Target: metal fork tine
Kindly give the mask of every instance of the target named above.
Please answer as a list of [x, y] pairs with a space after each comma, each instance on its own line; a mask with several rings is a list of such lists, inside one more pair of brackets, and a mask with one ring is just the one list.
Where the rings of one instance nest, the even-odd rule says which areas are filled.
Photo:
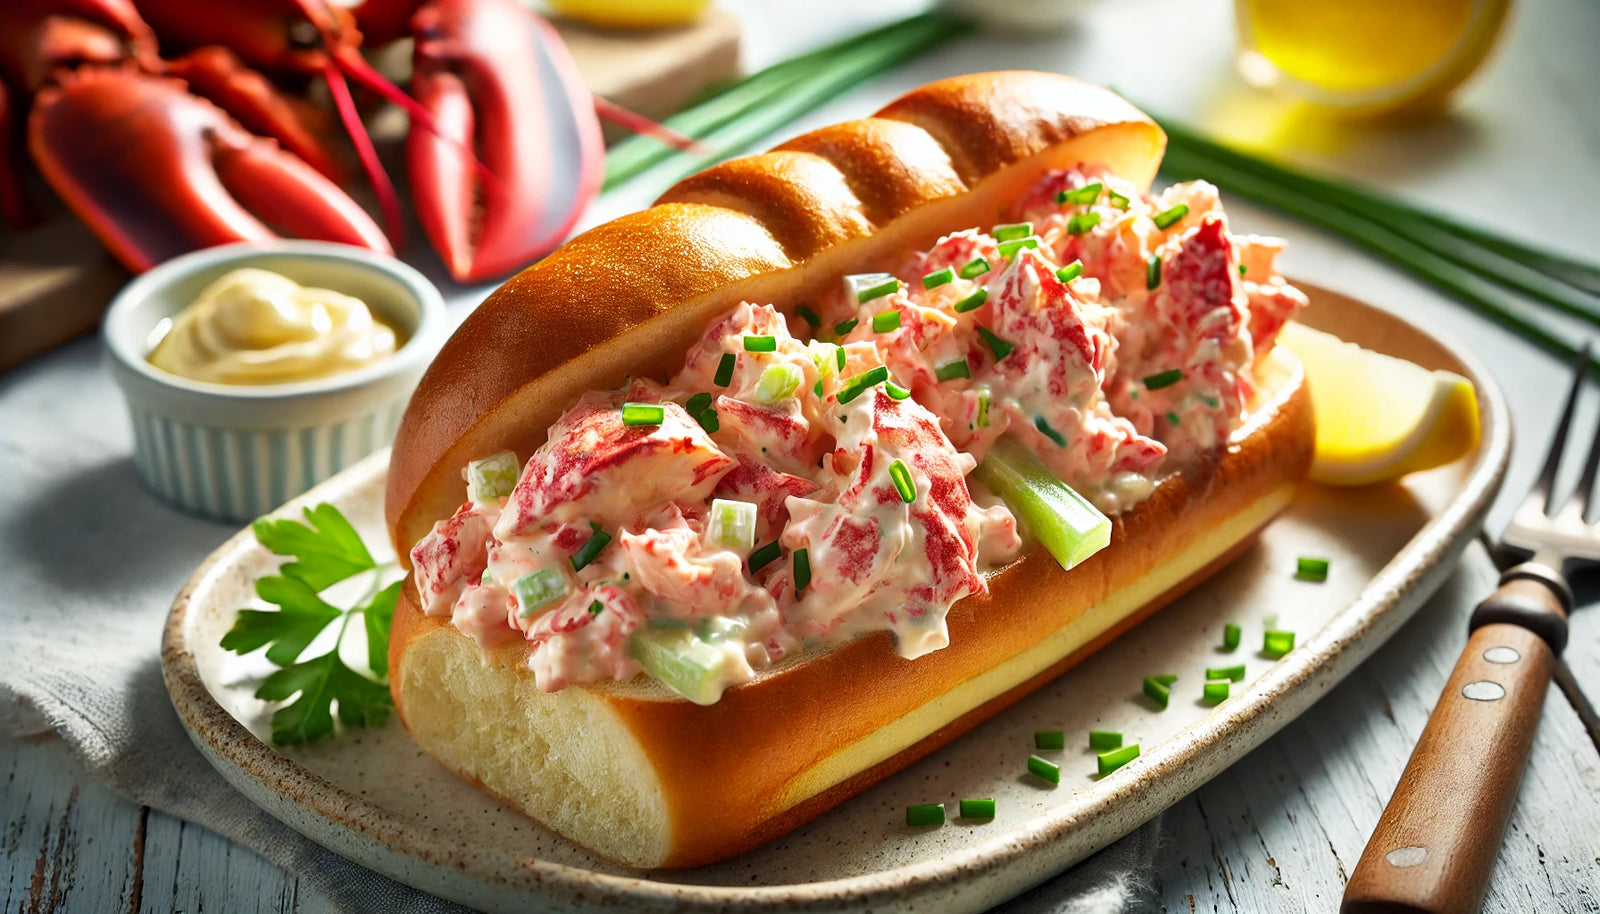
[[1590, 359], [1590, 344], [1586, 341], [1575, 359], [1573, 377], [1566, 401], [1541, 473], [1530, 495], [1530, 501], [1536, 494], [1543, 499], [1546, 516], [1554, 516], [1558, 507], [1550, 498], [1581, 389]]

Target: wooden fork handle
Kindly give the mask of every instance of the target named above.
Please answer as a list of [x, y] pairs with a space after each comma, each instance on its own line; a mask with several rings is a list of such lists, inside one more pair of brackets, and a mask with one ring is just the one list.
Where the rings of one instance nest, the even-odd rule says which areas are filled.
[[1571, 599], [1558, 575], [1517, 574], [1528, 565], [1507, 571], [1498, 590], [1474, 612], [1472, 634], [1347, 885], [1341, 910], [1345, 914], [1404, 912], [1453, 914], [1479, 911], [1537, 724], [1559, 650], [1565, 643], [1565, 617]]

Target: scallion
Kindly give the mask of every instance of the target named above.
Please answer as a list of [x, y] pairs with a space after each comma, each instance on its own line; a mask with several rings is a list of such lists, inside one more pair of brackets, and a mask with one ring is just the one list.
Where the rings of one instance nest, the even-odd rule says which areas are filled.
[[720, 423], [718, 415], [715, 409], [709, 407], [700, 412], [695, 417], [697, 421], [708, 434], [713, 434], [720, 430]]
[[996, 225], [992, 230], [992, 235], [998, 241], [1010, 241], [1025, 238], [1033, 234], [1033, 226], [1031, 222]]
[[953, 268], [948, 267], [926, 274], [921, 278], [925, 289], [930, 289], [950, 283], [955, 279], [955, 272]]
[[851, 318], [838, 322], [833, 328], [836, 335], [842, 337], [850, 333], [859, 323], [859, 318]]
[[843, 346], [836, 346], [835, 351], [836, 369], [842, 373], [846, 365], [847, 356]]
[[1099, 776], [1105, 777], [1137, 758], [1140, 753], [1139, 744], [1130, 744], [1097, 755], [1097, 769]]
[[867, 287], [860, 289], [857, 293], [858, 302], [863, 303], [894, 293], [899, 287], [899, 280], [892, 277]]
[[1056, 278], [1063, 283], [1067, 283], [1080, 277], [1084, 271], [1084, 266], [1080, 260], [1075, 260], [1070, 264], [1061, 268], [1056, 271]]
[[1175, 683], [1180, 678], [1175, 674], [1158, 674], [1151, 677], [1155, 681], [1169, 687]]
[[987, 260], [980, 256], [973, 259], [961, 267], [958, 275], [964, 279], [973, 279], [988, 272], [991, 268]]
[[597, 615], [604, 610], [605, 606], [599, 599], [595, 599], [591, 603], [587, 611], [592, 615]]
[[1058, 203], [1070, 205], [1091, 205], [1098, 199], [1104, 188], [1102, 182], [1092, 182], [1071, 190], [1062, 190], [1057, 194], [1056, 199]]
[[945, 821], [945, 807], [941, 804], [922, 804], [906, 806], [906, 824], [910, 827], [942, 826]]
[[1108, 192], [1108, 202], [1114, 207], [1121, 210], [1127, 210], [1132, 202], [1129, 197], [1114, 190]]
[[1035, 417], [1034, 424], [1035, 428], [1060, 447], [1066, 447], [1066, 440], [1062, 434], [1053, 428], [1043, 416]]
[[1329, 568], [1329, 559], [1303, 556], [1297, 559], [1297, 568], [1295, 576], [1297, 579], [1318, 582], [1326, 581]]
[[712, 394], [705, 392], [701, 392], [693, 395], [686, 401], [685, 410], [692, 416], [697, 416], [704, 410], [712, 405], [713, 399]]
[[602, 530], [598, 525], [591, 522], [592, 534], [582, 547], [570, 559], [574, 571], [580, 571], [597, 559], [600, 554], [612, 539], [611, 535]]
[[1169, 706], [1170, 696], [1170, 686], [1161, 682], [1155, 677], [1146, 677], [1143, 681], [1143, 693], [1160, 709], [1165, 709]]
[[1147, 290], [1154, 290], [1160, 286], [1162, 275], [1162, 264], [1159, 254], [1151, 254], [1146, 262], [1146, 282]]
[[795, 309], [798, 316], [804, 319], [814, 328], [820, 328], [822, 324], [820, 315], [813, 309], [806, 305], [800, 305]]
[[799, 548], [792, 553], [792, 569], [796, 594], [806, 589], [811, 581], [811, 570], [807, 548]]
[[981, 820], [992, 820], [996, 814], [996, 801], [992, 798], [968, 798], [960, 800], [959, 807], [960, 817], [964, 819]]
[[899, 386], [892, 380], [884, 380], [884, 389], [891, 399], [898, 400], [904, 400], [911, 396], [910, 390]]
[[1202, 700], [1209, 704], [1217, 704], [1229, 698], [1230, 683], [1227, 679], [1218, 681], [1207, 681], [1203, 686]]
[[1207, 668], [1205, 676], [1209, 680], [1224, 679], [1235, 682], [1242, 681], [1246, 672], [1246, 667], [1243, 663], [1234, 666], [1213, 668]]
[[1293, 649], [1295, 641], [1295, 633], [1287, 630], [1268, 629], [1264, 632], [1262, 653], [1269, 657], [1276, 659], [1285, 655]]
[[1052, 784], [1060, 784], [1060, 766], [1037, 755], [1029, 755], [1027, 762], [1027, 768], [1028, 772]]
[[748, 562], [751, 573], [753, 574], [770, 563], [781, 555], [781, 548], [778, 541], [774, 540], [754, 551], [750, 556]]
[[1158, 390], [1175, 384], [1181, 380], [1184, 375], [1181, 369], [1173, 368], [1143, 378], [1142, 383], [1147, 390]]
[[971, 374], [969, 365], [965, 357], [936, 367], [936, 380], [943, 381], [965, 378], [971, 379]]
[[892, 308], [874, 315], [871, 322], [875, 333], [885, 333], [901, 327], [901, 311]]
[[977, 330], [980, 336], [990, 349], [997, 363], [1002, 360], [1015, 349], [1014, 345], [1004, 340], [982, 325], [978, 325]]
[[777, 338], [769, 335], [743, 335], [743, 347], [745, 351], [762, 353], [775, 352], [777, 347]]
[[957, 301], [952, 307], [956, 313], [966, 313], [981, 307], [986, 303], [988, 294], [987, 289], [979, 288], [970, 294]]
[[1040, 750], [1064, 750], [1065, 742], [1064, 732], [1059, 730], [1052, 731], [1036, 731], [1034, 735], [1035, 749]]
[[1180, 424], [1180, 416], [1175, 412], [1169, 411], [1165, 417], [1167, 419], [1168, 423], [1175, 426]]
[[888, 470], [889, 475], [898, 494], [902, 501], [908, 504], [915, 502], [917, 495], [917, 490], [909, 468], [903, 461], [897, 459], [890, 464]]
[[1004, 241], [997, 246], [998, 253], [1003, 257], [1012, 258], [1016, 257], [1019, 252], [1023, 250], [1038, 249], [1041, 240], [1036, 236], [1031, 235], [1020, 239]]
[[714, 376], [714, 383], [720, 387], [727, 387], [731, 382], [737, 359], [735, 353], [724, 353], [721, 357]]
[[1092, 750], [1099, 752], [1120, 748], [1123, 744], [1124, 738], [1122, 732], [1114, 731], [1092, 730], [1089, 733], [1089, 745]]
[[1074, 213], [1068, 220], [1066, 227], [1068, 233], [1072, 235], [1082, 235], [1094, 229], [1101, 222], [1101, 215], [1097, 212], [1090, 212]]
[[1238, 648], [1242, 639], [1242, 629], [1237, 623], [1225, 623], [1224, 627], [1223, 644], [1224, 651], [1232, 651]]
[[1189, 213], [1189, 208], [1186, 204], [1180, 203], [1155, 215], [1152, 220], [1159, 229], [1166, 230], [1184, 218]]
[[664, 422], [665, 414], [665, 408], [659, 404], [650, 404], [629, 402], [622, 405], [621, 412], [624, 425], [629, 427], [648, 426], [659, 426]]
[[863, 373], [846, 380], [837, 394], [837, 399], [840, 404], [845, 404], [850, 402], [867, 390], [887, 380], [890, 375], [886, 366], [879, 366]]

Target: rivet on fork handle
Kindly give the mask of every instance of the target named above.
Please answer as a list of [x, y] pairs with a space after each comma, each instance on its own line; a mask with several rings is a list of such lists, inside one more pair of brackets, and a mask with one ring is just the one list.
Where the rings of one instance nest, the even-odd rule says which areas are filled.
[[1557, 573], [1531, 563], [1506, 571], [1497, 590], [1474, 610], [1471, 636], [1345, 889], [1342, 914], [1406, 911], [1452, 914], [1478, 911], [1499, 849], [1557, 657], [1567, 639], [1566, 618], [1573, 597]]

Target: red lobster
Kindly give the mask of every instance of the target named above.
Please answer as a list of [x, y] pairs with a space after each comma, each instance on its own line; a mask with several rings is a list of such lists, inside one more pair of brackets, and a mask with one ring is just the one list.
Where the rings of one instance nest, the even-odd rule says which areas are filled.
[[[0, 213], [15, 224], [28, 216], [14, 161], [10, 161], [8, 117], [28, 109], [26, 135], [32, 161], [52, 188], [123, 264], [137, 272], [192, 248], [285, 234], [349, 243], [387, 252], [400, 235], [400, 204], [358, 115], [351, 82], [405, 106], [414, 123], [405, 143], [413, 206], [427, 236], [457, 281], [481, 281], [517, 270], [557, 245], [598, 190], [603, 161], [596, 106], [554, 30], [514, 0], [372, 0], [351, 12], [318, 0], [232, 0], [224, 5], [181, 0], [0, 0]], [[263, 75], [304, 85], [320, 77], [380, 203], [388, 236], [339, 186], [339, 158], [325, 145], [327, 114]], [[408, 33], [415, 39], [411, 98], [389, 83], [360, 56], [362, 30], [383, 41]]]

